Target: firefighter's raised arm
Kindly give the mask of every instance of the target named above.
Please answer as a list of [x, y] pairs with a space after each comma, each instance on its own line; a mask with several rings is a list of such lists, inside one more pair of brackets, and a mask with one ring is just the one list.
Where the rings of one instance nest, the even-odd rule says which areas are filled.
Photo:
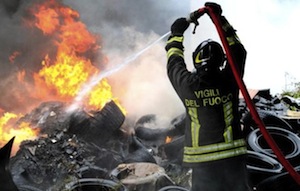
[[228, 21], [222, 13], [223, 13], [221, 6], [215, 3], [210, 2], [206, 2], [208, 3], [205, 3], [205, 7], [210, 8], [210, 10], [214, 12], [214, 15], [218, 16], [220, 21], [220, 23], [226, 37], [226, 39], [233, 54], [235, 60], [236, 66], [235, 66], [239, 71], [240, 75], [243, 76], [244, 72], [245, 63], [246, 57], [246, 51], [239, 38], [237, 34], [235, 29], [233, 27]]
[[228, 41], [230, 46], [236, 43], [240, 43], [240, 41], [236, 33], [236, 31], [228, 21], [222, 14], [223, 11], [222, 10], [221, 6], [215, 3], [210, 2], [206, 2], [208, 3], [205, 3], [205, 7], [208, 7], [215, 13], [213, 14], [219, 17], [221, 22], [222, 28], [224, 30], [227, 40]]
[[170, 58], [170, 56], [175, 55], [182, 57], [183, 57], [183, 50], [184, 48], [182, 42], [183, 44], [183, 34], [186, 30], [189, 27], [190, 23], [186, 21], [186, 18], [177, 18], [171, 26], [171, 34], [168, 40], [165, 48], [167, 52], [167, 57]]

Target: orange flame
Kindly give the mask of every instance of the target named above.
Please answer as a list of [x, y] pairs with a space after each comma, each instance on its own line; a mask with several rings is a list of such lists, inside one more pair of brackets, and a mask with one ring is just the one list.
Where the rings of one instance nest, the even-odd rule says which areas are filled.
[[[38, 90], [36, 94], [39, 97], [47, 97], [50, 95], [58, 100], [67, 101], [71, 101], [77, 94], [83, 85], [88, 81], [90, 77], [95, 75], [101, 72], [93, 64], [90, 59], [83, 56], [88, 53], [91, 52], [99, 51], [100, 47], [97, 43], [99, 39], [96, 35], [91, 34], [83, 23], [78, 20], [79, 16], [78, 12], [68, 7], [64, 6], [53, 0], [46, 2], [35, 9], [36, 22], [35, 26], [39, 29], [46, 35], [51, 35], [55, 34], [56, 39], [57, 53], [55, 58], [51, 58], [47, 55], [42, 63], [44, 67], [36, 74], [34, 74], [35, 84]], [[100, 109], [109, 101], [114, 100], [125, 114], [125, 110], [113, 95], [107, 79], [104, 79], [91, 91], [84, 102], [89, 109]]]
[[169, 136], [167, 136], [165, 140], [165, 143], [170, 143], [172, 140], [173, 139]]
[[14, 121], [22, 116], [21, 114], [18, 115], [13, 113], [5, 112], [1, 118], [0, 116], [0, 129], [1, 127], [0, 136], [0, 145], [1, 147], [7, 143], [13, 136], [15, 136], [14, 145], [13, 143], [12, 155], [16, 155], [15, 154], [19, 148], [20, 143], [24, 140], [26, 140], [36, 138], [39, 131], [36, 129], [31, 128], [29, 124], [24, 122], [23, 122], [19, 125], [16, 127], [12, 125]]
[[37, 28], [44, 29], [42, 30], [44, 34], [49, 34], [55, 31], [56, 27], [60, 26], [59, 25], [59, 19], [57, 13], [53, 10], [44, 6], [42, 6], [41, 5], [40, 10], [35, 16], [38, 18], [44, 18], [42, 19], [38, 19], [37, 23], [35, 23], [35, 25]]

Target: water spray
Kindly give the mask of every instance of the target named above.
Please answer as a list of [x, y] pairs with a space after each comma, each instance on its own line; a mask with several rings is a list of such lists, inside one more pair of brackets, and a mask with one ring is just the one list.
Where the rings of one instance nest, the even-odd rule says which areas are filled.
[[113, 68], [105, 70], [98, 75], [97, 76], [93, 76], [86, 84], [84, 84], [81, 90], [77, 95], [74, 100], [72, 104], [67, 108], [67, 112], [71, 112], [75, 110], [80, 106], [83, 99], [92, 89], [95, 86], [103, 79], [119, 71], [136, 59], [145, 52], [153, 46], [159, 42], [167, 36], [170, 35], [171, 32], [170, 31], [161, 36], [156, 40], [152, 42], [145, 46], [145, 48], [144, 48], [138, 52], [126, 58], [123, 62], [116, 65]]

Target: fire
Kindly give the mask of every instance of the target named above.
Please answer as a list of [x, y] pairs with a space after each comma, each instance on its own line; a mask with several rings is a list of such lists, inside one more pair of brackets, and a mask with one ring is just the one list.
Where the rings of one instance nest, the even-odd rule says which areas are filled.
[[0, 145], [1, 147], [7, 143], [11, 138], [15, 136], [15, 138], [12, 151], [12, 155], [16, 155], [15, 154], [19, 148], [20, 143], [24, 140], [32, 139], [36, 138], [39, 132], [38, 129], [32, 129], [28, 123], [23, 122], [17, 126], [11, 125], [14, 124], [15, 120], [21, 117], [23, 115], [19, 114], [19, 115], [13, 113], [5, 112], [1, 118], [0, 116], [0, 129], [1, 127], [0, 136]]
[[[40, 70], [38, 74], [35, 74], [36, 86], [40, 87], [46, 85], [47, 89], [50, 90], [55, 91], [55, 94], [62, 99], [65, 98], [68, 100], [72, 99], [80, 89], [83, 84], [88, 78], [91, 73], [95, 73], [96, 69], [92, 66], [90, 62], [82, 58], [79, 58], [74, 55], [69, 55], [62, 52], [58, 56], [54, 65], [49, 65], [49, 63], [45, 61], [44, 63], [44, 67]], [[38, 84], [43, 83], [45, 84]]]
[[[72, 9], [61, 4], [54, 0], [45, 2], [34, 9], [33, 13], [36, 18], [35, 26], [42, 31], [44, 35], [52, 36], [56, 37], [55, 41], [55, 45], [57, 48], [57, 53], [55, 58], [51, 58], [47, 55], [42, 63], [43, 67], [37, 74], [34, 74], [35, 84], [39, 92], [35, 92], [37, 97], [49, 97], [64, 101], [71, 101], [90, 78], [100, 73], [99, 69], [94, 66], [91, 60], [86, 55], [100, 51], [100, 46], [98, 45], [99, 37], [89, 32], [84, 24], [79, 21], [79, 13]], [[119, 102], [118, 99], [113, 96], [111, 87], [109, 84], [107, 79], [103, 79], [86, 97], [84, 101], [85, 106], [90, 109], [100, 109], [109, 101], [114, 100], [119, 106], [124, 113], [126, 112]]]
[[[53, 47], [49, 47], [50, 52], [45, 52], [43, 61], [40, 64], [40, 70], [34, 72], [32, 77], [34, 81], [34, 87], [26, 85], [25, 76], [33, 74], [32, 72], [23, 70], [18, 72], [17, 81], [22, 82], [26, 87], [30, 88], [31, 97], [37, 100], [45, 101], [54, 100], [67, 102], [71, 102], [81, 89], [93, 76], [97, 76], [101, 71], [95, 65], [95, 59], [100, 52], [101, 46], [99, 45], [100, 37], [88, 31], [87, 27], [79, 19], [80, 16], [78, 12], [66, 6], [57, 0], [49, 0], [36, 5], [30, 9], [30, 13], [34, 16], [34, 20], [24, 20], [27, 27], [34, 27], [39, 30], [48, 38], [52, 39]], [[1, 111], [3, 115], [0, 119], [0, 147], [15, 136], [14, 147], [14, 152], [16, 151], [21, 141], [33, 138], [38, 135], [38, 131], [32, 128], [26, 122], [17, 126], [11, 121], [15, 121], [23, 115]], [[95, 110], [102, 109], [105, 104], [112, 100], [116, 103], [125, 115], [126, 111], [122, 106], [116, 97], [113, 96], [112, 90], [108, 79], [102, 79], [84, 99], [82, 103], [86, 109]], [[16, 63], [16, 58], [23, 53], [16, 51], [8, 58], [11, 63]], [[107, 60], [103, 59], [100, 64], [105, 64]]]
[[[39, 13], [38, 11], [35, 15], [38, 19], [35, 25], [37, 28], [42, 29], [43, 33], [45, 34], [49, 34], [55, 31], [55, 30], [59, 25], [59, 20], [58, 16], [59, 16], [56, 12], [56, 11], [44, 5], [41, 5], [39, 9]], [[39, 19], [40, 18], [42, 19]]]
[[167, 136], [165, 140], [165, 143], [170, 143], [172, 140], [173, 139], [169, 136]]

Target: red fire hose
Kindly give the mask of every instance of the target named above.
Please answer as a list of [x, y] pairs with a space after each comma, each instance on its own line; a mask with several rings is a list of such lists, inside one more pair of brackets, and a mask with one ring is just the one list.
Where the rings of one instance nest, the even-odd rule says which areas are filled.
[[274, 140], [270, 135], [266, 128], [257, 111], [250, 97], [246, 87], [243, 81], [240, 77], [239, 71], [235, 68], [234, 58], [233, 60], [232, 54], [229, 48], [229, 45], [226, 39], [219, 17], [217, 17], [210, 7], [205, 7], [198, 10], [198, 15], [203, 15], [204, 11], [208, 13], [216, 27], [218, 33], [226, 53], [226, 55], [236, 81], [240, 89], [248, 107], [252, 116], [254, 120], [258, 126], [262, 134], [266, 141], [273, 151], [281, 163], [296, 182], [300, 185], [300, 176], [290, 163], [287, 161]]

